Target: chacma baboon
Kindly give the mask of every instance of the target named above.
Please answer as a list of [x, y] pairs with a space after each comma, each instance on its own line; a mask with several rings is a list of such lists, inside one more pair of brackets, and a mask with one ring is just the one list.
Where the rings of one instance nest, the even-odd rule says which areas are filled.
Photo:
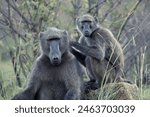
[[70, 100], [76, 99], [80, 99], [80, 93], [81, 83], [80, 74], [78, 73], [77, 62], [78, 62], [74, 56], [69, 50], [69, 37], [67, 32], [66, 31], [51, 27], [50, 27], [45, 31], [40, 33], [39, 35], [40, 41], [41, 55], [37, 58], [35, 62], [32, 70], [29, 76], [29, 81], [27, 86], [25, 90], [14, 97], [13, 99], [19, 99], [23, 100], [27, 99], [41, 99], [41, 100], [45, 99], [56, 100], [60, 100], [64, 99], [67, 100], [72, 99]]
[[86, 66], [87, 70], [87, 73], [90, 79], [90, 80], [87, 84], [87, 88], [94, 89], [96, 89], [102, 85], [100, 84], [107, 83], [117, 81], [124, 81], [126, 80], [122, 79], [122, 75], [124, 66], [124, 57], [121, 45], [118, 42], [114, 37], [112, 33], [107, 29], [100, 26], [99, 26], [98, 22], [94, 19], [94, 17], [88, 14], [82, 16], [77, 19], [77, 28], [78, 30], [81, 34], [81, 36], [78, 42], [80, 43], [72, 43], [72, 52], [82, 64]]

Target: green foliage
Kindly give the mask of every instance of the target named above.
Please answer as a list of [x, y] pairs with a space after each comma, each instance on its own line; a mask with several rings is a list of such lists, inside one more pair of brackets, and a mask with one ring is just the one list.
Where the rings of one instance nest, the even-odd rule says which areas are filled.
[[12, 95], [13, 97], [15, 93], [18, 92], [18, 88], [19, 88], [16, 84], [15, 76], [13, 70], [12, 66], [10, 62], [1, 62], [0, 60], [0, 66], [1, 64], [0, 69], [0, 98], [3, 99], [11, 99], [12, 97]]
[[[0, 16], [1, 22], [5, 19], [7, 24], [4, 28], [4, 32], [8, 34], [3, 40], [0, 37], [0, 95], [0, 99], [10, 99], [17, 93], [23, 89], [26, 83], [28, 74], [31, 70], [33, 62], [39, 54], [39, 45], [38, 34], [49, 26], [57, 27], [68, 30], [69, 33], [74, 40], [77, 35], [75, 29], [74, 18], [75, 20], [75, 11], [76, 11], [72, 5], [71, 0], [17, 0], [16, 5], [21, 15], [25, 17], [21, 17], [18, 12], [11, 8], [10, 16], [11, 14], [11, 23], [9, 22], [9, 18], [4, 18], [2, 14]], [[110, 8], [114, 2], [113, 0], [107, 0], [101, 7], [99, 11], [98, 18], [101, 24], [106, 27], [111, 29], [116, 36], [120, 27], [130, 11], [137, 0], [125, 0], [120, 3], [116, 8], [110, 9]], [[79, 12], [79, 15], [87, 13], [88, 9], [88, 0], [82, 0], [82, 6]], [[150, 99], [149, 91], [150, 87], [142, 87], [141, 99]], [[133, 74], [131, 79], [135, 80], [139, 77], [135, 70], [134, 65], [131, 69]], [[21, 83], [21, 87], [19, 87], [16, 79], [16, 73], [20, 76]], [[19, 32], [19, 34], [12, 30], [10, 24], [12, 23], [14, 28]], [[137, 11], [142, 11], [144, 5], [138, 8]], [[2, 8], [2, 1], [0, 1], [0, 8]], [[15, 62], [16, 71], [15, 74], [14, 65]], [[96, 5], [95, 1], [92, 5]], [[108, 16], [104, 18], [105, 14]], [[26, 18], [27, 22], [23, 19]], [[1, 31], [3, 34], [3, 30], [0, 30]]]
[[140, 98], [143, 100], [149, 100], [150, 98], [150, 86], [143, 86]]

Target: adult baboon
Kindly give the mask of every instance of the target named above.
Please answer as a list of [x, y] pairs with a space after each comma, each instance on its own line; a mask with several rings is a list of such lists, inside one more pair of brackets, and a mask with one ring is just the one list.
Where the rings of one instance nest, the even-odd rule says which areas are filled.
[[90, 80], [87, 84], [87, 89], [97, 89], [101, 84], [110, 82], [119, 81], [125, 81], [122, 77], [123, 70], [124, 64], [124, 57], [123, 52], [121, 46], [118, 42], [114, 37], [112, 33], [107, 29], [100, 26], [99, 25], [95, 19], [90, 15], [86, 14], [77, 19], [77, 28], [78, 30], [81, 34], [81, 36], [78, 42], [80, 43], [72, 43], [72, 52], [82, 64], [86, 66], [88, 75], [90, 79]]
[[47, 99], [54, 100], [52, 99], [58, 100], [67, 99], [65, 100], [72, 99], [80, 99], [80, 88], [81, 84], [80, 79], [80, 75], [77, 70], [79, 70], [77, 68], [78, 64], [76, 59], [72, 53], [70, 53], [69, 48], [69, 39], [68, 35], [66, 31], [55, 28], [48, 28], [45, 32], [41, 32], [39, 35], [40, 41], [41, 55], [37, 58], [35, 62], [32, 70], [29, 76], [29, 81], [26, 89], [22, 92], [15, 96], [13, 99], [23, 99], [21, 100], [28, 99], [39, 99], [44, 100], [42, 99]]

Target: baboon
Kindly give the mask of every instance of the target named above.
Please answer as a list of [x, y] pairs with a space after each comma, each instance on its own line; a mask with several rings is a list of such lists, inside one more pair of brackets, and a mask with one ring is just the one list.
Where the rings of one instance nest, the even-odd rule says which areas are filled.
[[113, 35], [109, 30], [105, 28], [100, 26], [93, 16], [92, 16], [88, 14], [82, 16], [77, 19], [77, 28], [80, 33], [81, 33], [81, 37], [79, 39], [78, 43], [76, 42], [71, 44], [72, 48], [72, 52], [83, 65], [86, 66], [88, 77], [89, 75], [90, 80], [91, 81], [87, 82], [87, 90], [92, 89], [94, 90], [100, 87], [102, 84], [117, 81], [126, 81], [126, 80], [122, 78], [124, 65], [124, 57], [122, 48], [118, 41], [117, 41]]
[[81, 86], [80, 75], [77, 68], [79, 66], [77, 62], [78, 62], [74, 56], [69, 50], [69, 37], [67, 32], [53, 27], [49, 27], [46, 31], [40, 33], [39, 36], [40, 42], [39, 40], [40, 45], [41, 53], [39, 57], [37, 58], [35, 62], [32, 70], [29, 76], [29, 81], [27, 86], [25, 90], [14, 97], [13, 99], [17, 100], [21, 99], [22, 100], [26, 100], [32, 99], [30, 100], [36, 99], [45, 100], [43, 99], [50, 100], [63, 100], [63, 99], [67, 100], [80, 99]]

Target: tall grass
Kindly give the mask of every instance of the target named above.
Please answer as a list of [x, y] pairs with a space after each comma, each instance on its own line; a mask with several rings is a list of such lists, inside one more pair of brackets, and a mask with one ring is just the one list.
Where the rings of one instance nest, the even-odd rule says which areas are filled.
[[[138, 67], [138, 69], [134, 69], [135, 73], [136, 73], [135, 80], [136, 82], [138, 79], [139, 83], [139, 87], [140, 99], [147, 99], [144, 97], [148, 95], [145, 95], [145, 89], [147, 93], [149, 87], [147, 88], [144, 86], [143, 85], [144, 70], [148, 69], [147, 68], [145, 64], [146, 53], [146, 49], [147, 47], [145, 46], [143, 47], [141, 47], [140, 50], [139, 55], [136, 56], [138, 59], [136, 66]], [[102, 81], [102, 85], [100, 89], [98, 99], [110, 99], [110, 96], [112, 99], [113, 91], [112, 89], [108, 89], [106, 93], [105, 91], [104, 93], [104, 88], [106, 87], [107, 83], [108, 80], [110, 76], [109, 76], [110, 74], [109, 73], [115, 68], [113, 68], [110, 70], [108, 69], [110, 61], [114, 53], [114, 51], [116, 48], [116, 44], [115, 44], [112, 52], [110, 56], [109, 60], [107, 64], [107, 67], [106, 67], [104, 75], [102, 79], [103, 79]], [[129, 45], [132, 40], [128, 40], [130, 41], [124, 46], [123, 50]], [[107, 42], [106, 42], [104, 38], [99, 34], [98, 34], [100, 37], [101, 38], [104, 40], [107, 45], [109, 43]], [[120, 56], [119, 54], [116, 58], [117, 59], [113, 62], [116, 62], [119, 56]], [[112, 94], [111, 96], [109, 95]], [[130, 79], [132, 79], [131, 77]], [[104, 94], [105, 93], [105, 97]], [[123, 71], [122, 72], [123, 74]]]
[[14, 95], [14, 93], [15, 95], [17, 91], [18, 93], [21, 88], [18, 87], [16, 81], [14, 72], [12, 66], [11, 62], [7, 61], [3, 62], [5, 61], [0, 61], [0, 85], [1, 83], [0, 92], [0, 99], [11, 99]]

